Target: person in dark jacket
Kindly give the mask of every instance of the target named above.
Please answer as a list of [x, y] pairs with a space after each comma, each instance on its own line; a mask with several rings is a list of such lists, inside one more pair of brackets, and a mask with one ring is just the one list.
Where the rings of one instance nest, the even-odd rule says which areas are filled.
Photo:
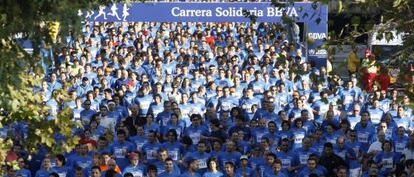
[[333, 153], [333, 147], [332, 143], [328, 142], [324, 144], [324, 149], [319, 161], [319, 163], [327, 169], [327, 175], [325, 176], [335, 176], [335, 174], [334, 169], [335, 169], [340, 166], [347, 166], [346, 162], [340, 157], [337, 155]]

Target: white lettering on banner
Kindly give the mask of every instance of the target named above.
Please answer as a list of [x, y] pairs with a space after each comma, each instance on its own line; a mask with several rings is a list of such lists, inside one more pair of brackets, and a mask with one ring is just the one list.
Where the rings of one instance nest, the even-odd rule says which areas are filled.
[[267, 16], [270, 17], [274, 16], [279, 17], [281, 17], [282, 16], [284, 12], [290, 17], [297, 17], [299, 16], [295, 8], [290, 7], [286, 8], [274, 7], [276, 8], [271, 7], [268, 7], [267, 10]]
[[323, 39], [327, 38], [327, 37], [326, 33], [308, 33], [308, 38], [317, 39]]
[[210, 17], [212, 16], [212, 11], [210, 10], [189, 9], [191, 10], [184, 9], [180, 9], [179, 7], [173, 7], [171, 10], [171, 14], [176, 17]]
[[[217, 7], [215, 11], [216, 13], [214, 14], [218, 17], [224, 16], [229, 17], [242, 17], [244, 16], [243, 11], [244, 13], [244, 9], [240, 7], [239, 9], [234, 8], [236, 7], [232, 7], [225, 9], [221, 8], [223, 7]], [[251, 15], [260, 17], [264, 14], [262, 10], [257, 10], [256, 6], [254, 9], [247, 10], [250, 14]]]
[[[241, 7], [238, 8], [234, 7], [222, 8], [224, 7], [217, 7], [215, 10], [214, 14], [217, 17], [243, 17], [245, 16], [244, 12], [246, 11], [251, 15], [259, 17], [263, 17], [265, 14], [264, 10], [258, 9], [255, 7], [252, 9], [244, 9]], [[171, 14], [175, 17], [212, 17], [213, 15], [213, 14], [212, 10], [204, 9], [182, 9], [179, 7], [173, 7], [171, 10]], [[296, 9], [293, 7], [284, 8], [274, 7], [268, 7], [267, 10], [266, 16], [269, 17], [281, 17], [285, 13], [290, 17], [297, 17], [299, 16]], [[326, 33], [320, 33], [322, 34], [326, 37]]]

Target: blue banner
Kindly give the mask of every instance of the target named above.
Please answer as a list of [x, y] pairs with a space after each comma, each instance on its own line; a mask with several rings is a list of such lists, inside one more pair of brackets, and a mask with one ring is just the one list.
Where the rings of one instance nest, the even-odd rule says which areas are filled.
[[317, 49], [322, 45], [327, 37], [328, 6], [317, 3], [312, 3], [308, 2], [300, 3], [298, 2], [286, 7], [276, 7], [270, 3], [142, 3], [120, 4], [114, 4], [107, 7], [101, 6], [98, 11], [90, 11], [85, 13], [86, 20], [102, 22], [116, 21], [137, 22], [228, 22], [250, 22], [250, 19], [246, 17], [246, 10], [249, 14], [257, 17], [256, 22], [282, 22], [283, 13], [295, 21], [304, 23], [306, 27], [306, 37], [312, 41], [308, 46], [308, 59], [315, 62], [318, 67], [326, 65], [327, 52], [323, 49]]

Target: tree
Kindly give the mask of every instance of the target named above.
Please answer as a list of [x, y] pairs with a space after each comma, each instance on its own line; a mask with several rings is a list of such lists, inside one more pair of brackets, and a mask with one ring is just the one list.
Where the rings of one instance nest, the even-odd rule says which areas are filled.
[[[317, 3], [328, 4], [330, 9], [330, 15], [340, 15], [349, 16], [350, 20], [345, 22], [341, 20], [339, 21], [331, 20], [328, 22], [329, 26], [329, 32], [327, 41], [327, 45], [319, 46], [327, 49], [329, 54], [332, 50], [329, 48], [329, 44], [342, 45], [354, 45], [356, 40], [362, 37], [373, 33], [374, 31], [379, 33], [376, 38], [390, 40], [394, 38], [392, 31], [405, 34], [403, 37], [403, 47], [393, 55], [389, 62], [400, 68], [399, 78], [401, 83], [403, 83], [405, 88], [405, 93], [409, 95], [412, 101], [414, 97], [414, 53], [412, 52], [414, 48], [414, 19], [412, 18], [414, 11], [414, 1], [410, 0], [354, 0], [350, 1], [344, 0], [313, 0], [312, 3]], [[289, 0], [288, 3], [280, 3], [276, 0], [272, 0], [272, 5], [279, 7], [287, 6], [298, 1], [293, 0]], [[291, 24], [291, 19], [289, 17], [284, 19], [284, 23]], [[332, 27], [336, 27], [340, 26], [339, 32], [332, 30]], [[375, 28], [375, 24], [381, 24], [379, 29]], [[313, 41], [308, 39], [308, 43]]]
[[[39, 145], [46, 147], [53, 153], [57, 152], [70, 151], [78, 141], [79, 137], [72, 137], [72, 129], [78, 125], [71, 120], [71, 109], [65, 109], [60, 112], [55, 120], [51, 121], [47, 120], [48, 111], [42, 100], [41, 95], [33, 93], [34, 86], [39, 86], [43, 78], [45, 72], [41, 68], [40, 62], [42, 58], [40, 54], [41, 46], [46, 46], [53, 48], [57, 39], [56, 38], [58, 32], [64, 35], [70, 29], [76, 33], [81, 30], [81, 18], [78, 14], [78, 9], [87, 10], [96, 9], [98, 5], [106, 5], [114, 2], [109, 0], [61, 0], [57, 1], [53, 0], [37, 1], [6, 0], [1, 2], [0, 13], [0, 76], [1, 80], [0, 89], [0, 128], [9, 130], [7, 136], [0, 138], [0, 166], [4, 163], [5, 155], [10, 149], [14, 142], [22, 142], [24, 147], [30, 152], [36, 152]], [[29, 54], [23, 50], [21, 46], [17, 44], [16, 35], [26, 39], [30, 39], [33, 45], [33, 54]], [[27, 123], [27, 135], [22, 135], [13, 127], [17, 122], [23, 122]], [[65, 137], [65, 141], [55, 143], [54, 136], [59, 133]], [[58, 100], [62, 103], [65, 101], [65, 92], [57, 91]]]
[[[399, 78], [406, 88], [406, 94], [410, 95], [412, 100], [414, 97], [414, 66], [413, 68], [414, 54], [412, 51], [414, 48], [414, 36], [413, 32], [414, 28], [414, 21], [412, 17], [414, 9], [414, 1], [408, 0], [357, 0], [351, 1], [338, 0], [334, 1], [331, 1], [330, 7], [336, 12], [336, 15], [345, 15], [352, 16], [351, 20], [344, 24], [340, 32], [330, 31], [328, 43], [343, 44], [354, 44], [356, 39], [362, 36], [371, 34], [375, 31], [378, 32], [377, 38], [382, 39], [390, 40], [395, 37], [392, 32], [394, 31], [405, 34], [403, 37], [403, 47], [393, 55], [390, 61], [400, 68]], [[344, 22], [333, 21], [329, 21], [330, 27], [338, 25]], [[381, 24], [379, 28], [375, 29], [374, 24]], [[368, 22], [364, 20], [369, 19]]]

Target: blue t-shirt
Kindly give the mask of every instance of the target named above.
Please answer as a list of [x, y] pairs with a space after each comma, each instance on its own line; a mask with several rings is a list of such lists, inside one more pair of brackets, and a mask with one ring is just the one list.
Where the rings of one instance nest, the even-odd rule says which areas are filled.
[[110, 151], [115, 157], [117, 164], [122, 171], [129, 163], [129, 162], [126, 156], [128, 153], [134, 151], [136, 148], [134, 144], [130, 142], [126, 141], [122, 143], [118, 142], [120, 141], [115, 141], [114, 143], [110, 145]]
[[222, 177], [225, 175], [219, 171], [213, 173], [213, 172], [208, 171], [208, 172], [205, 173], [201, 176], [204, 177]]
[[136, 165], [138, 166], [134, 166], [130, 165], [126, 167], [123, 171], [123, 177], [126, 173], [130, 173], [135, 177], [144, 177], [146, 169], [144, 168], [146, 167], [140, 164]]

